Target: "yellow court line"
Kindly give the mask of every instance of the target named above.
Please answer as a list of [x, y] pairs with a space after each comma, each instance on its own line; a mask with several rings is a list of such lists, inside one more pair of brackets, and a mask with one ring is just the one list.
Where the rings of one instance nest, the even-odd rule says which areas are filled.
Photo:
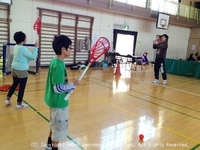
[[[177, 135], [186, 139], [193, 142], [198, 144], [199, 142], [200, 144], [200, 141], [198, 141], [188, 136], [182, 134], [176, 131], [164, 126], [160, 126], [160, 128], [162, 128], [167, 131], [172, 133], [173, 134]], [[106, 98], [100, 97], [102, 98], [97, 98], [100, 100], [120, 110], [130, 114], [134, 116], [138, 117], [140, 116], [134, 113], [119, 106], [113, 104], [107, 101]], [[165, 86], [164, 87], [178, 91], [184, 92], [186, 93], [195, 95], [200, 96], [200, 94], [196, 94], [191, 92], [186, 92], [188, 91], [181, 90], [171, 87], [167, 86]], [[26, 116], [32, 114], [36, 112], [37, 114], [37, 112], [41, 113], [41, 111], [33, 111], [35, 112], [23, 113], [22, 117], [25, 113]], [[5, 118], [10, 118], [14, 116], [17, 116], [17, 113], [16, 115], [4, 117], [1, 117], [0, 120], [7, 119]], [[145, 80], [141, 80], [144, 82], [154, 84], [150, 82]], [[157, 85], [159, 86], [163, 86], [164, 85]], [[140, 80], [138, 79], [136, 78], [136, 80]], [[155, 122], [154, 124], [156, 125]], [[157, 86], [156, 84], [155, 86]], [[46, 110], [45, 112], [47, 112]]]
[[200, 142], [200, 141], [198, 141], [192, 138], [182, 134], [178, 132], [164, 126], [162, 126], [160, 127], [170, 132], [182, 137], [189, 140], [194, 142], [195, 143], [199, 144]]
[[[195, 96], [200, 96], [200, 94], [190, 92], [183, 90], [182, 90], [168, 86], [168, 85], [154, 84], [151, 82], [147, 80], [142, 80], [139, 78], [134, 78], [134, 80], [135, 80], [148, 83], [152, 85], [157, 86], [168, 88], [174, 90], [187, 93], [188, 94], [197, 95]], [[195, 82], [195, 81], [194, 80], [194, 82]]]
[[112, 106], [125, 112], [137, 117], [140, 117], [138, 115], [134, 113], [123, 108], [115, 105], [106, 101], [107, 100], [102, 100], [102, 97], [100, 100], [105, 102], [106, 103], [107, 103]]
[[[164, 128], [163, 129], [176, 135], [184, 138], [197, 144], [200, 143], [200, 141], [198, 141], [188, 136], [182, 134], [169, 128], [162, 125], [161, 127], [160, 125], [160, 128]], [[128, 110], [125, 109], [115, 105], [115, 104], [110, 103], [105, 100], [107, 99], [102, 97], [101, 100], [101, 101], [105, 101], [103, 102], [107, 103], [113, 107], [114, 107], [125, 112], [129, 112], [128, 113], [133, 115], [134, 116], [140, 117], [138, 116], [140, 115], [137, 115]], [[154, 125], [156, 125], [155, 122]]]
[[[0, 120], [3, 120], [15, 117], [20, 116], [28, 116], [32, 114], [43, 113], [44, 113], [48, 112], [49, 114], [49, 110], [48, 107], [46, 111], [46, 109], [36, 110], [28, 112], [23, 113], [25, 112], [22, 113], [24, 114], [16, 114], [16, 113], [13, 115], [6, 116], [4, 117], [0, 117]], [[75, 105], [80, 104], [78, 105], [83, 104], [86, 102], [81, 102], [73, 103], [75, 102], [71, 103], [69, 101], [69, 105]], [[90, 102], [95, 102], [99, 101], [99, 98], [94, 98], [96, 99], [88, 100], [87, 101], [87, 102], [92, 101]]]
[[[37, 111], [25, 112], [24, 112], [21, 114], [16, 114], [16, 111], [14, 115], [4, 116], [6, 117], [0, 117], [0, 120], [10, 119], [11, 118], [19, 116], [31, 116], [32, 114], [36, 114], [38, 117], [37, 113], [39, 113], [43, 112], [41, 113], [50, 112], [46, 110], [45, 111], [43, 110], [39, 111], [38, 109]], [[31, 110], [32, 110], [32, 109], [31, 108]], [[17, 111], [17, 113], [18, 113], [18, 112]]]
[[[85, 103], [86, 100], [85, 100], [81, 102], [73, 102], [75, 101], [71, 102], [70, 101], [69, 99], [69, 107], [72, 105], [78, 105], [85, 104], [86, 102]], [[92, 98], [94, 99], [89, 100], [91, 99], [87, 99], [87, 103], [89, 102], [90, 103], [99, 101], [100, 98]]]

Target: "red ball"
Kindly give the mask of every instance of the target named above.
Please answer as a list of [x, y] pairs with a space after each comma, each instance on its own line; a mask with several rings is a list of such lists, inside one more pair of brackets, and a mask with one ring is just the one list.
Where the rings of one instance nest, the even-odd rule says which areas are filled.
[[143, 134], [139, 134], [139, 139], [142, 140], [144, 139], [144, 135]]

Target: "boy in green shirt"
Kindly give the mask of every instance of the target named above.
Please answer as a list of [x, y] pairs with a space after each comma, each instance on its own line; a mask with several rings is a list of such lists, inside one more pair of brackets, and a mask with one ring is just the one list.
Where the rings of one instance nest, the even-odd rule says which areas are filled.
[[59, 35], [61, 36], [55, 36], [53, 41], [52, 43], [53, 49], [56, 55], [56, 57], [52, 59], [50, 63], [47, 77], [45, 93], [44, 100], [46, 104], [50, 107], [50, 131], [47, 144], [48, 147], [45, 149], [52, 150], [58, 150], [58, 147], [59, 141], [65, 140], [67, 138], [68, 120], [68, 101], [65, 97], [69, 91], [76, 89], [75, 88], [79, 83], [78, 79], [72, 83], [68, 84], [67, 75], [66, 68], [65, 70], [64, 58], [69, 57], [71, 52], [71, 46], [72, 42], [68, 37], [64, 35]]

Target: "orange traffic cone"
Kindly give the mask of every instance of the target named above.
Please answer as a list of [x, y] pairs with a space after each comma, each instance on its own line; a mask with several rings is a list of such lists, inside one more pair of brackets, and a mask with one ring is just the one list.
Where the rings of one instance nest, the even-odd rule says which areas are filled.
[[118, 61], [116, 70], [114, 74], [115, 75], [121, 75], [120, 70], [120, 62]]

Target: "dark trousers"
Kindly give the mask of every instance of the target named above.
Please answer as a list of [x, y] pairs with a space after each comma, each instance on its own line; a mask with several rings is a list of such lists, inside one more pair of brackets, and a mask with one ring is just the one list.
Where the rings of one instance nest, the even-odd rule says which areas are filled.
[[11, 98], [15, 90], [18, 85], [20, 86], [18, 93], [18, 97], [17, 102], [20, 103], [22, 102], [23, 98], [26, 85], [28, 77], [27, 79], [27, 77], [25, 78], [21, 78], [13, 77], [13, 82], [11, 86], [7, 95], [7, 97]]
[[165, 60], [160, 58], [156, 58], [154, 66], [154, 71], [155, 79], [158, 79], [159, 81], [159, 70], [161, 66], [162, 63], [163, 65], [163, 71], [162, 76], [163, 80], [167, 80], [167, 77], [165, 67]]

